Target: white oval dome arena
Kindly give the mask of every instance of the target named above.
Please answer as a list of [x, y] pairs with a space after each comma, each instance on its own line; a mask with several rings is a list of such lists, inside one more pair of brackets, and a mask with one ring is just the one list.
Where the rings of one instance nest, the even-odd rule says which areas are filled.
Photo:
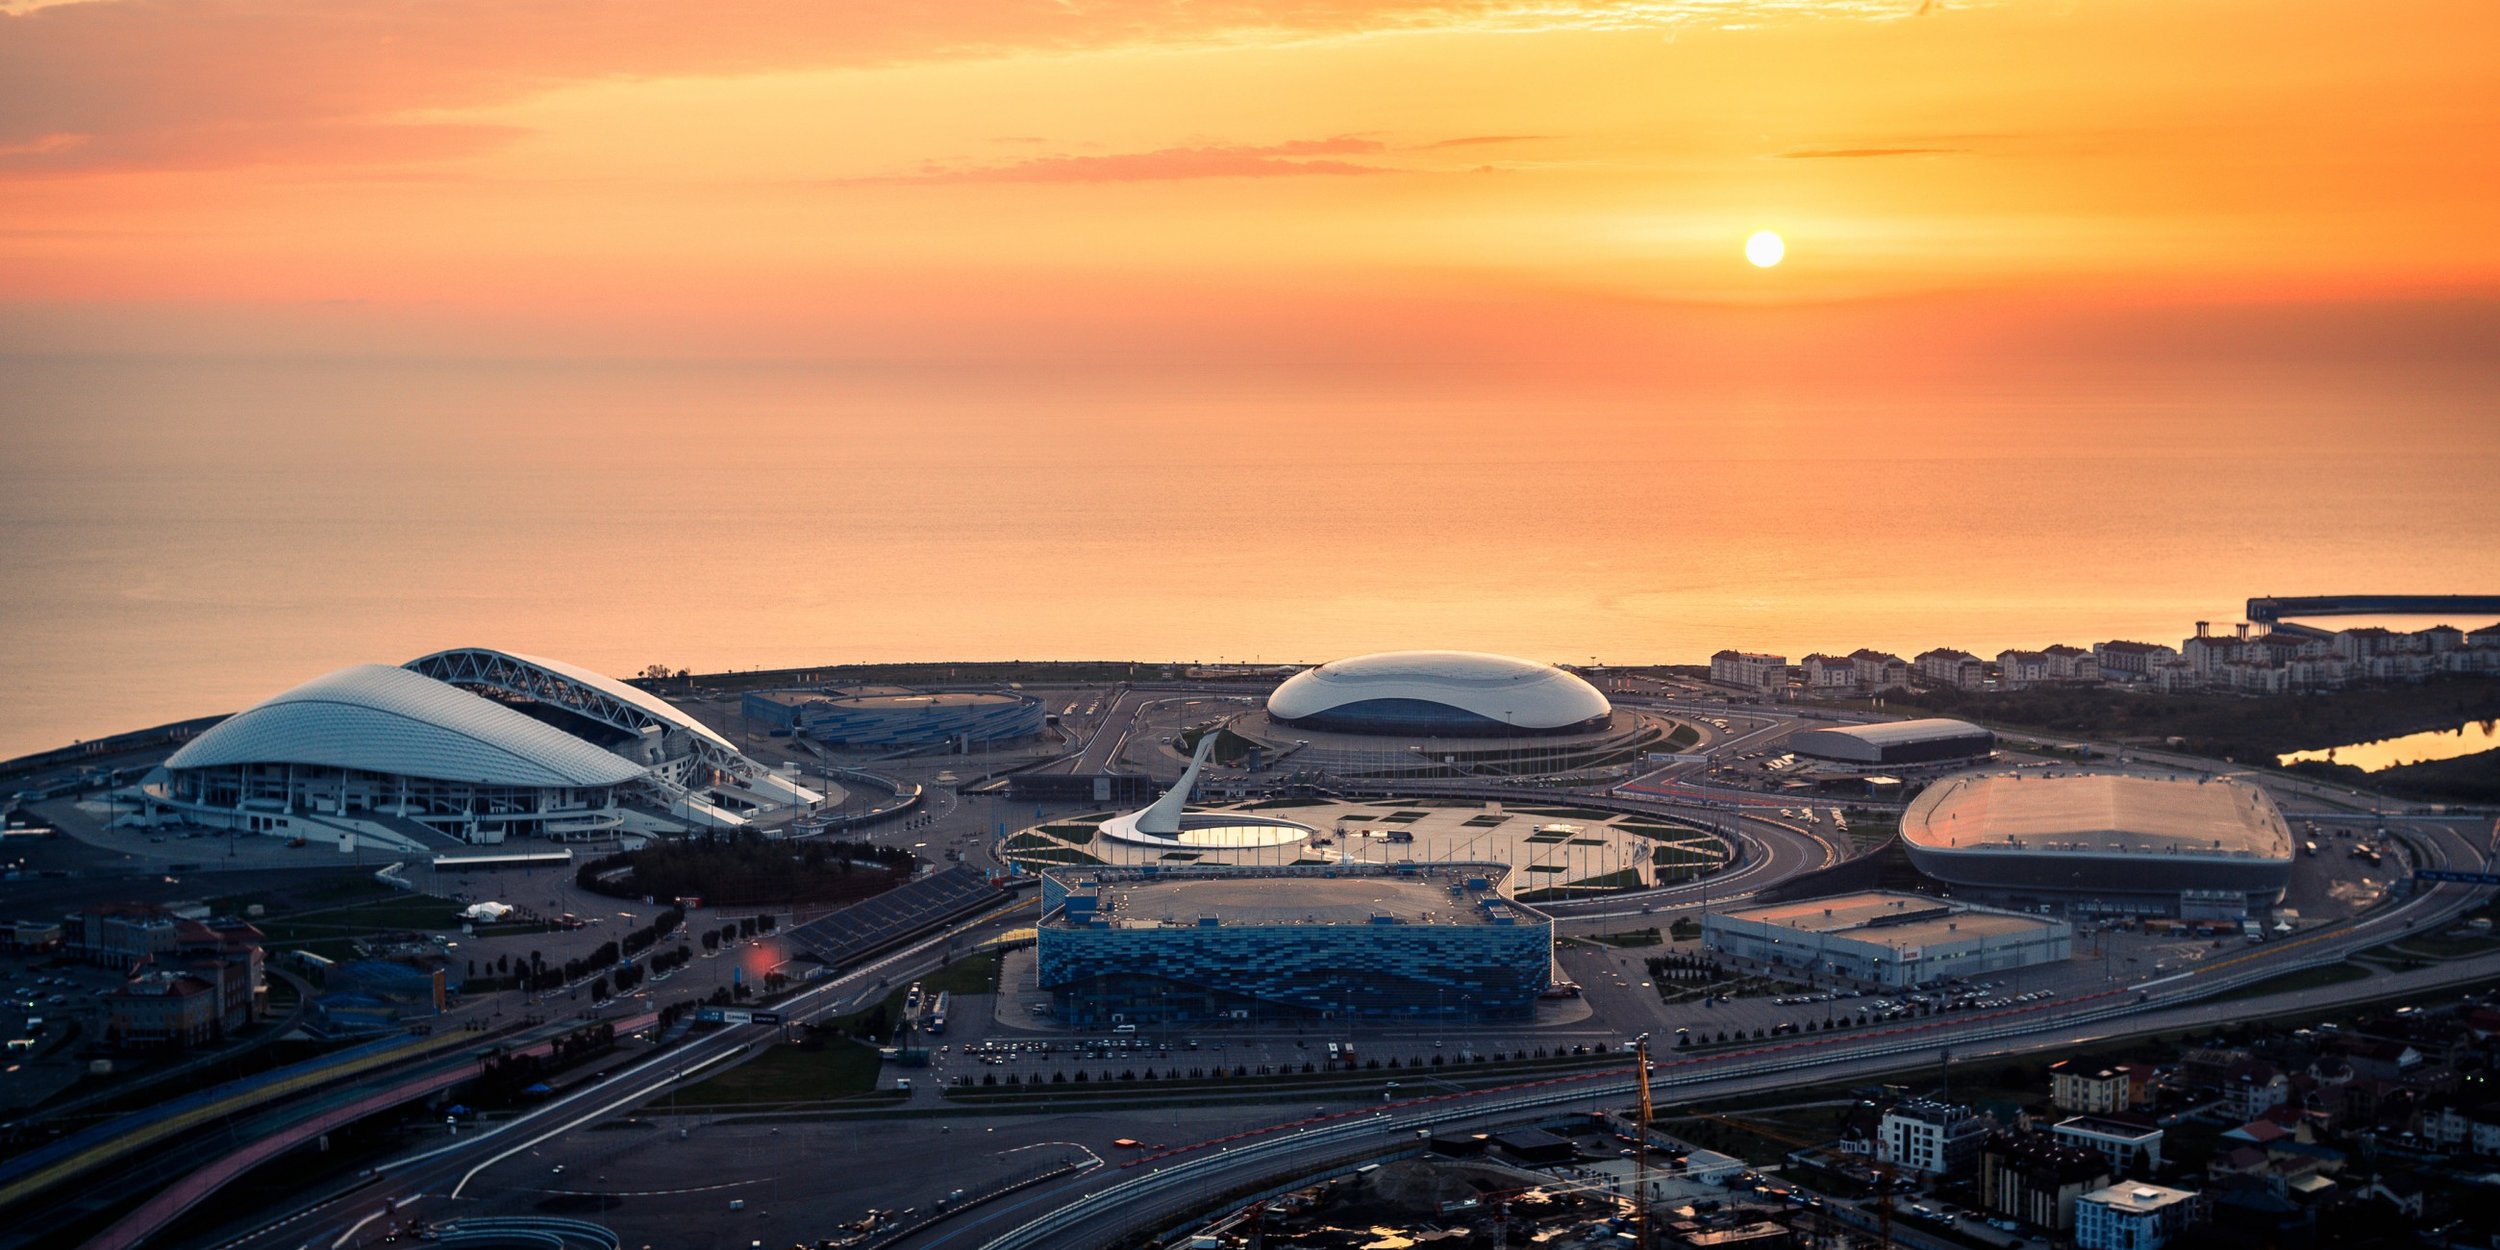
[[1590, 731], [1602, 728], [1614, 712], [1606, 696], [1581, 678], [1552, 665], [1492, 654], [1457, 651], [1398, 651], [1347, 658], [1298, 673], [1278, 686], [1267, 699], [1268, 716], [1282, 724], [1334, 732], [1432, 737], [1486, 737]]

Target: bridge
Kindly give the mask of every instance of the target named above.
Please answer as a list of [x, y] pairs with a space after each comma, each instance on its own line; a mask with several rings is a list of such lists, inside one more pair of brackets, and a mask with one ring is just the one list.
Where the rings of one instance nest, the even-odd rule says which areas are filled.
[[2301, 626], [2280, 624], [2287, 618], [2349, 615], [2458, 616], [2500, 616], [2500, 595], [2343, 595], [2339, 596], [2253, 597], [2246, 602], [2246, 620], [2296, 632], [2318, 632]]

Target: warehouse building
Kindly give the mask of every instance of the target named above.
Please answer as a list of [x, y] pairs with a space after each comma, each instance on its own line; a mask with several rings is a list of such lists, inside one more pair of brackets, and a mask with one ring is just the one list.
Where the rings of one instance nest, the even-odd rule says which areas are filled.
[[1853, 764], [1896, 766], [1938, 762], [1983, 759], [1995, 750], [1994, 734], [1983, 727], [1955, 719], [1929, 718], [1905, 721], [1828, 727], [1800, 731], [1788, 740], [1789, 749], [1802, 756]]
[[779, 691], [760, 697], [749, 695], [743, 705], [755, 709], [749, 716], [792, 728], [807, 737], [833, 745], [857, 748], [929, 746], [950, 743], [967, 746], [1013, 741], [1041, 734], [1046, 722], [1042, 700], [1019, 693], [999, 691], [928, 692], [891, 690], [855, 693], [789, 695]]
[[1872, 986], [1903, 988], [1950, 976], [1971, 977], [2069, 959], [2073, 932], [2066, 923], [1913, 894], [1873, 891], [1704, 915], [1702, 940], [1706, 950], [1795, 974], [1837, 978]]

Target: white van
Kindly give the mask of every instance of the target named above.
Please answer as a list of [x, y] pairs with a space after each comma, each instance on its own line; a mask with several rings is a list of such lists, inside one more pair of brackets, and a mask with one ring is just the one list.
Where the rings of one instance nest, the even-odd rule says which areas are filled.
[[1113, 1032], [1118, 1035], [1134, 1035], [1138, 1030], [1134, 1023], [1124, 1023], [1115, 1026]]

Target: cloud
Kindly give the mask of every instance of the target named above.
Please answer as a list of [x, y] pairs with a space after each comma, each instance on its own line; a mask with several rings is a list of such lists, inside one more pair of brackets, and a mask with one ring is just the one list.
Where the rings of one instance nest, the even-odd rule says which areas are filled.
[[[403, 159], [496, 140], [485, 133], [385, 137], [413, 114], [491, 106], [578, 82], [623, 78], [762, 73], [1164, 44], [1173, 46], [1431, 29], [1530, 30], [1671, 26], [1724, 13], [1747, 0], [1668, 0], [1633, 6], [1554, 0], [1133, 0], [958, 0], [929, 4], [824, 3], [820, 0], [714, 0], [698, 8], [649, 0], [97, 0], [29, 8], [23, 0], [0, 9], [0, 151], [0, 172]], [[1873, 16], [1899, 0], [1813, 0], [1806, 12]], [[72, 149], [24, 151], [50, 134], [88, 137]], [[335, 137], [360, 128], [372, 149], [343, 152]]]
[[1844, 159], [1967, 154], [1967, 149], [1924, 147], [1894, 147], [1890, 148], [1850, 148], [1794, 150], [1777, 154], [1780, 159]]
[[1266, 145], [1212, 144], [1103, 155], [1052, 155], [992, 166], [952, 167], [932, 164], [911, 175], [849, 180], [858, 183], [1114, 183], [1222, 178], [1371, 174], [1389, 172], [1386, 167], [1337, 159], [1341, 156], [1377, 154], [1386, 151], [1386, 144], [1349, 136]]
[[1545, 135], [1481, 135], [1446, 139], [1422, 145], [1421, 150], [1432, 150], [1478, 146], [1510, 144], [1536, 141], [1553, 138]]

